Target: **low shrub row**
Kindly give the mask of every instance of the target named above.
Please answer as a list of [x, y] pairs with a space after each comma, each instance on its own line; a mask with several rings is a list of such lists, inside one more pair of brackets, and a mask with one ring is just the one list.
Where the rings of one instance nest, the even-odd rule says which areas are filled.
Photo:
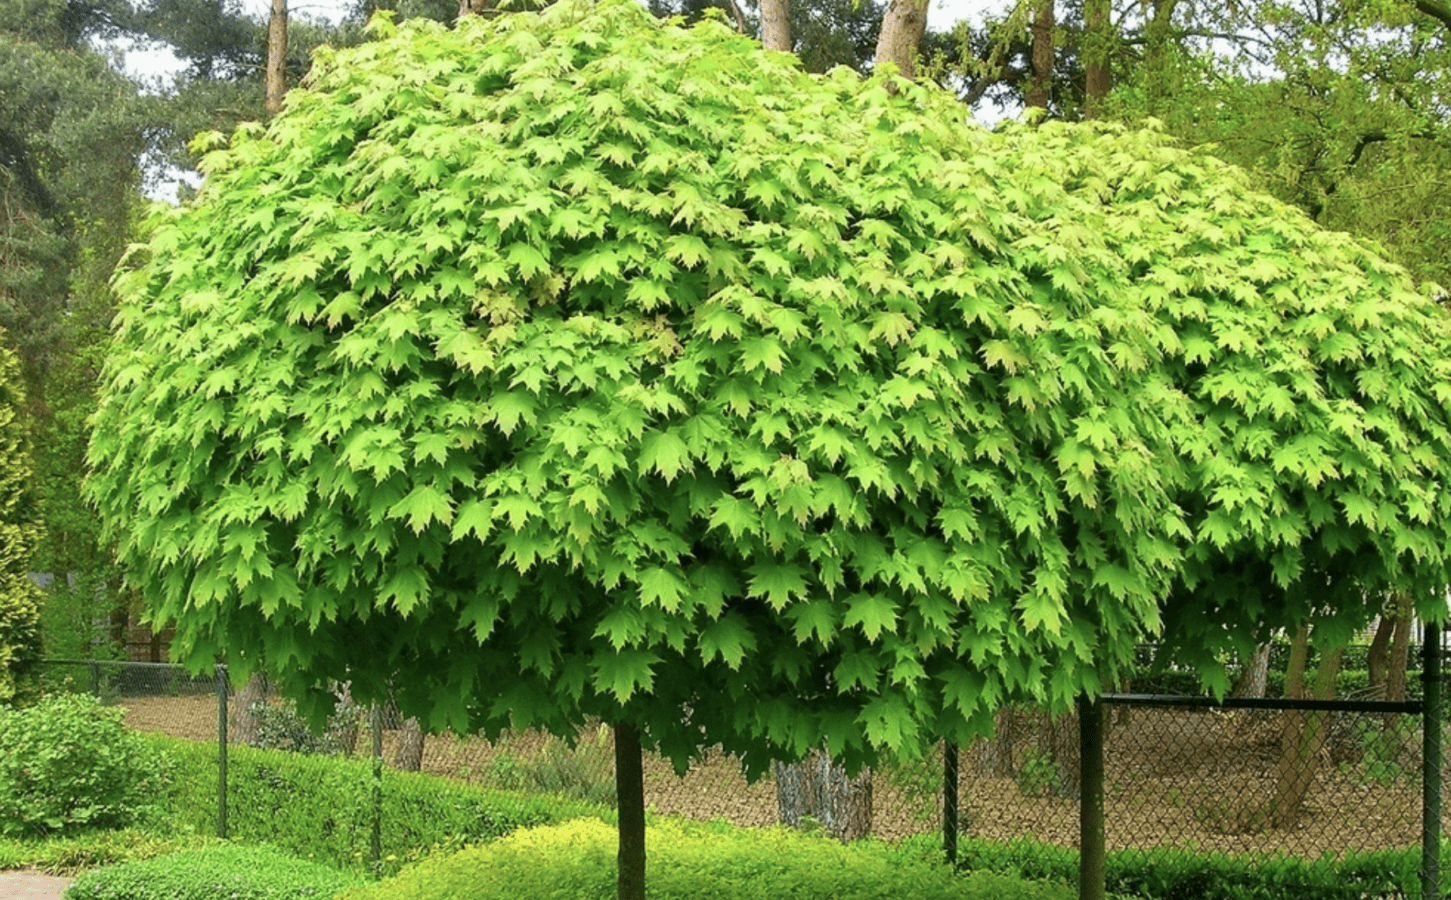
[[357, 879], [326, 866], [301, 860], [272, 848], [225, 845], [199, 850], [191, 850], [147, 860], [114, 865], [81, 875], [65, 893], [65, 900], [328, 900], [357, 883]]
[[[1338, 858], [1303, 859], [1281, 855], [1227, 853], [1170, 848], [1152, 851], [1127, 850], [1108, 853], [1106, 861], [1106, 885], [1110, 893], [1161, 900], [1294, 900], [1300, 898], [1359, 900], [1365, 897], [1419, 897], [1420, 848], [1414, 848], [1358, 853]], [[973, 872], [989, 871], [1054, 881], [1078, 879], [1078, 851], [1024, 839], [1005, 843], [966, 838], [959, 842], [959, 865]], [[1442, 897], [1451, 889], [1451, 872], [1443, 878]], [[1442, 857], [1451, 860], [1451, 846], [1443, 846]]]
[[[1203, 692], [1198, 675], [1192, 672], [1176, 671], [1151, 672], [1146, 671], [1134, 676], [1129, 683], [1128, 692], [1137, 693], [1174, 694], [1200, 696]], [[1369, 673], [1363, 669], [1345, 669], [1338, 673], [1336, 697], [1341, 698], [1363, 698], [1369, 690]], [[1271, 670], [1267, 676], [1266, 697], [1276, 698], [1283, 695], [1284, 672]], [[1412, 672], [1406, 683], [1406, 700], [1419, 701], [1422, 695], [1422, 687], [1419, 674]]]
[[[778, 828], [744, 829], [722, 824], [666, 822], [647, 828], [647, 890], [652, 900], [818, 900], [877, 900], [884, 897], [909, 897], [915, 900], [1070, 900], [1078, 893], [1065, 882], [1050, 883], [994, 873], [956, 873], [917, 855], [870, 840], [844, 845], [828, 837]], [[374, 886], [358, 888], [344, 894], [341, 900], [504, 900], [609, 900], [616, 895], [616, 831], [597, 819], [584, 819], [518, 832], [493, 843], [426, 860]]]
[[[335, 866], [358, 869], [370, 867], [375, 800], [372, 761], [231, 747], [228, 754], [228, 838], [245, 843], [264, 843]], [[520, 829], [588, 815], [614, 821], [614, 812], [603, 806], [553, 797], [532, 797], [384, 767], [378, 796], [382, 872], [395, 872], [407, 861], [433, 851], [491, 840]], [[145, 739], [154, 752], [171, 758], [175, 770], [173, 816], [179, 827], [203, 833], [215, 833], [218, 816], [217, 745], [146, 734]]]

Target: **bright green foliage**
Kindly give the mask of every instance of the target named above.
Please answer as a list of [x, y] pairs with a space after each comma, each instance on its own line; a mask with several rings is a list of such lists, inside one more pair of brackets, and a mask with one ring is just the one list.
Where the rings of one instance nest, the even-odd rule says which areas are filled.
[[122, 863], [82, 874], [66, 892], [67, 900], [230, 900], [304, 900], [308, 898], [330, 898], [354, 884], [356, 879], [320, 864], [303, 860], [269, 847], [223, 846], [184, 851], [148, 860]]
[[1330, 603], [1363, 617], [1364, 596], [1390, 584], [1417, 589], [1446, 581], [1447, 320], [1391, 266], [1246, 186], [1235, 171], [1121, 127], [978, 130], [948, 94], [839, 70], [818, 79], [715, 22], [682, 30], [619, 0], [467, 21], [452, 31], [419, 23], [319, 61], [316, 78], [267, 129], [247, 128], [208, 156], [209, 181], [197, 203], [168, 214], [116, 283], [124, 300], [91, 450], [93, 494], [157, 618], [178, 620], [177, 653], [199, 667], [226, 653], [238, 678], [266, 665], [285, 692], [326, 708], [329, 679], [347, 679], [363, 703], [397, 688], [400, 707], [436, 728], [544, 727], [568, 735], [590, 716], [635, 723], [682, 767], [701, 742], [744, 754], [751, 769], [826, 744], [850, 766], [931, 735], [961, 740], [990, 729], [993, 709], [1015, 697], [1059, 708], [1131, 663], [1133, 646], [1171, 620], [1172, 638], [1209, 666], [1219, 646]]
[[166, 784], [167, 759], [148, 753], [140, 737], [122, 724], [123, 709], [103, 707], [87, 695], [57, 695], [24, 710], [0, 710], [0, 834], [8, 836], [55, 834], [86, 827], [107, 828], [128, 825], [154, 811]]
[[[807, 836], [787, 829], [738, 829], [727, 826], [697, 826], [667, 823], [648, 829], [650, 896], [662, 900], [708, 897], [724, 900], [764, 900], [787, 897], [863, 900], [894, 896], [942, 900], [1067, 900], [1077, 893], [1072, 888], [993, 874], [957, 875], [949, 868], [894, 853], [878, 843], [857, 843], [848, 847], [827, 838]], [[440, 900], [461, 896], [483, 900], [540, 900], [557, 897], [605, 900], [615, 895], [614, 829], [596, 820], [581, 819], [558, 825], [522, 831], [492, 844], [426, 860], [391, 880], [344, 894], [342, 900]]]
[[0, 706], [26, 700], [32, 691], [40, 657], [39, 590], [29, 576], [30, 556], [41, 534], [31, 489], [29, 445], [21, 413], [24, 404], [16, 358], [0, 343]]

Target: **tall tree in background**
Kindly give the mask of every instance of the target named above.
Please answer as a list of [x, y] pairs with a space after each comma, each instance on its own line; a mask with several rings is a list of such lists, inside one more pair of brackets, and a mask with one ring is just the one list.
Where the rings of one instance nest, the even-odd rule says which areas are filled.
[[288, 43], [287, 26], [287, 0], [272, 0], [267, 32], [267, 42], [264, 108], [271, 114], [281, 110], [287, 86], [286, 60]]
[[892, 62], [905, 78], [915, 78], [917, 74], [917, 59], [926, 34], [928, 15], [928, 0], [889, 0], [883, 17], [875, 53], [875, 63]]

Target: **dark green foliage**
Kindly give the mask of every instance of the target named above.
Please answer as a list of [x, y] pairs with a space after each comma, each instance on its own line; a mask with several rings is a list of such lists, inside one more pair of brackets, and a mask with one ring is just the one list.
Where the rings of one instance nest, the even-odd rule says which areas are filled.
[[[1268, 855], [1236, 855], [1217, 852], [1197, 852], [1189, 848], [1166, 847], [1158, 851], [1125, 850], [1108, 853], [1105, 883], [1110, 894], [1164, 900], [1353, 900], [1366, 897], [1419, 896], [1420, 848], [1348, 854], [1340, 860], [1329, 856], [1314, 860]], [[1039, 843], [1028, 838], [1004, 844], [966, 837], [959, 841], [959, 864], [967, 870], [1000, 872], [1051, 880], [1075, 880], [1078, 872], [1078, 856], [1076, 850]], [[1451, 874], [1442, 882], [1451, 888]]]
[[32, 553], [41, 535], [31, 482], [30, 447], [22, 416], [24, 394], [15, 357], [4, 344], [5, 332], [0, 328], [0, 707], [29, 699], [34, 688], [42, 642], [39, 620], [39, 591], [29, 576]]
[[102, 707], [90, 696], [70, 694], [47, 697], [33, 707], [17, 710], [0, 709], [0, 834], [11, 836], [56, 834], [78, 829], [122, 827], [155, 814], [164, 800], [170, 771], [167, 756], [153, 752], [137, 733], [124, 727], [121, 709]]
[[[878, 900], [889, 897], [944, 900], [1071, 900], [1077, 892], [1063, 883], [1051, 884], [992, 874], [955, 875], [945, 867], [868, 842], [845, 845], [826, 837], [814, 837], [784, 828], [754, 829], [669, 823], [649, 828], [649, 896], [655, 900], [776, 900], [780, 898], [832, 898], [836, 900]], [[548, 900], [565, 896], [574, 900], [607, 900], [615, 895], [615, 834], [599, 821], [577, 820], [556, 826], [523, 831], [490, 845], [424, 861], [373, 888], [362, 888], [344, 895], [344, 900], [442, 900], [465, 897], [474, 900]]]
[[270, 847], [219, 846], [190, 850], [143, 861], [122, 863], [82, 874], [65, 893], [65, 900], [310, 900], [327, 900], [352, 885], [356, 879], [331, 868], [297, 858]]
[[[372, 766], [370, 760], [280, 753], [244, 747], [229, 748], [229, 837], [240, 842], [272, 844], [294, 854], [344, 868], [368, 867], [372, 816]], [[431, 851], [489, 841], [523, 827], [551, 823], [575, 816], [610, 815], [604, 808], [557, 798], [528, 797], [385, 768], [382, 795], [382, 872], [396, 871], [408, 857]], [[177, 761], [176, 796], [171, 802], [175, 822], [181, 829], [214, 834], [217, 820], [217, 746], [147, 735], [146, 741]]]

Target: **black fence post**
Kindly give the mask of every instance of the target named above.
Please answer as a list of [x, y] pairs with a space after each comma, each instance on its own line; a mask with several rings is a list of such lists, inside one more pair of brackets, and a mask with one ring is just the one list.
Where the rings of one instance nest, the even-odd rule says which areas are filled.
[[944, 738], [943, 747], [944, 761], [943, 806], [942, 820], [944, 853], [948, 864], [955, 866], [957, 861], [957, 842], [959, 826], [959, 798], [958, 794], [959, 776], [959, 760], [958, 747], [951, 741]]
[[1078, 701], [1080, 740], [1080, 873], [1079, 900], [1104, 900], [1106, 888], [1106, 858], [1104, 808], [1104, 779], [1103, 702], [1080, 694]]
[[215, 666], [217, 681], [218, 738], [219, 749], [218, 762], [219, 779], [218, 796], [218, 837], [224, 839], [228, 837], [227, 807], [228, 718], [229, 720], [228, 703], [229, 691], [227, 669], [226, 665], [220, 663]]
[[380, 875], [381, 849], [382, 783], [382, 738], [383, 724], [382, 707], [376, 703], [371, 707], [370, 716], [372, 743], [372, 814], [370, 851], [372, 864], [375, 875]]
[[1441, 631], [1439, 626], [1428, 623], [1424, 627], [1423, 666], [1423, 803], [1421, 887], [1423, 900], [1440, 900], [1440, 832], [1443, 753], [1442, 746], [1442, 676]]

